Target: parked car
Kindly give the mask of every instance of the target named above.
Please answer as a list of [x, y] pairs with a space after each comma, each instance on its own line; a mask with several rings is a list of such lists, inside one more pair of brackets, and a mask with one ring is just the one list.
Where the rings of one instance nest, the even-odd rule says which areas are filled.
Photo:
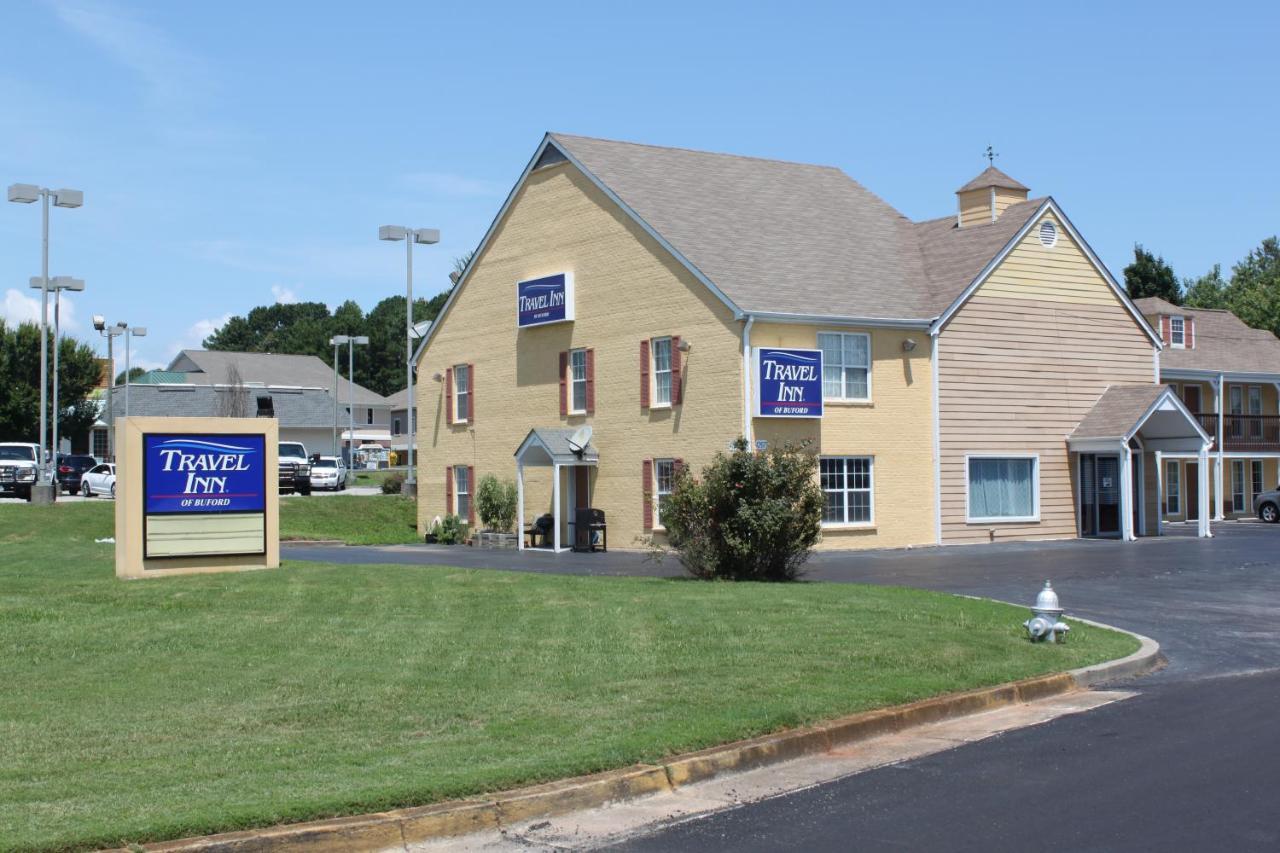
[[31, 501], [31, 487], [39, 477], [37, 461], [40, 457], [40, 449], [38, 445], [29, 443], [5, 442], [0, 444], [0, 495], [9, 495]]
[[346, 490], [348, 483], [348, 470], [340, 458], [331, 456], [320, 456], [312, 458], [310, 480], [313, 489], [327, 489], [335, 491]]
[[94, 456], [79, 454], [59, 454], [56, 472], [56, 480], [61, 490], [68, 494], [74, 494], [80, 491], [82, 475], [99, 464]]
[[310, 494], [312, 487], [311, 482], [310, 463], [306, 449], [302, 442], [282, 442], [278, 443], [279, 493], [291, 492], [305, 496]]
[[1258, 518], [1265, 522], [1274, 523], [1280, 521], [1280, 486], [1276, 489], [1262, 492], [1254, 498], [1253, 509]]
[[109, 496], [114, 499], [116, 490], [116, 467], [114, 463], [103, 463], [92, 468], [82, 475], [80, 489], [81, 494], [87, 498], [97, 495]]

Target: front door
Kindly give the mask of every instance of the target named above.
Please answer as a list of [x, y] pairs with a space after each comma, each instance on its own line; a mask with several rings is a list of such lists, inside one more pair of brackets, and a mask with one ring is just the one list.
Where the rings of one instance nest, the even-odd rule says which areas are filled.
[[1080, 454], [1080, 505], [1081, 535], [1087, 537], [1118, 537], [1121, 533], [1120, 499], [1121, 493], [1119, 456], [1112, 455]]
[[1186, 509], [1185, 518], [1189, 521], [1198, 520], [1199, 504], [1198, 492], [1199, 488], [1198, 462], [1187, 462], [1185, 466], [1186, 496]]
[[574, 547], [581, 547], [590, 543], [578, 542], [578, 533], [576, 529], [576, 522], [577, 510], [591, 507], [590, 494], [590, 467], [585, 465], [577, 465], [572, 468], [573, 473], [569, 483], [570, 495], [570, 510], [568, 514], [568, 522], [570, 534], [570, 541]]

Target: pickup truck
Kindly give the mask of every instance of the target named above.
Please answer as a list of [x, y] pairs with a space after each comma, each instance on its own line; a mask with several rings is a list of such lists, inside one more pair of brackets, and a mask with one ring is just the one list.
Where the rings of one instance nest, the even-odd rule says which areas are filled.
[[6, 442], [0, 444], [0, 494], [31, 500], [31, 490], [38, 477], [38, 461], [40, 454], [39, 445], [27, 443]]
[[305, 446], [299, 442], [279, 442], [278, 447], [279, 493], [291, 492], [306, 496], [311, 494], [311, 467]]

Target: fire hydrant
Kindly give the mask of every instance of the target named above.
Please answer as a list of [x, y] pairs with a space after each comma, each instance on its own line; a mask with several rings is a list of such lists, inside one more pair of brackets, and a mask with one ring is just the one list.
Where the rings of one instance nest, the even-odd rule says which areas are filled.
[[1023, 623], [1031, 641], [1064, 642], [1070, 627], [1061, 620], [1063, 610], [1060, 606], [1058, 596], [1047, 579], [1044, 587], [1039, 593], [1032, 609], [1033, 617]]

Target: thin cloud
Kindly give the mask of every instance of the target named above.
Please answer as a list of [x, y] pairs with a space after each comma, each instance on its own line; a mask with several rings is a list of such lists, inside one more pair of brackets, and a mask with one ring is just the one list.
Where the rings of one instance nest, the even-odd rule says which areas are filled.
[[218, 318], [207, 318], [198, 320], [189, 327], [180, 338], [171, 341], [167, 349], [168, 357], [170, 361], [184, 349], [202, 349], [204, 340], [229, 322], [233, 315], [229, 312]]
[[484, 198], [501, 197], [508, 189], [498, 182], [468, 177], [450, 173], [436, 172], [417, 172], [404, 175], [401, 182], [408, 188], [429, 193], [433, 195], [454, 198]]
[[[0, 315], [10, 326], [26, 322], [39, 323], [41, 311], [41, 300], [39, 296], [33, 296], [10, 287], [5, 292], [3, 301], [0, 305]], [[68, 296], [62, 296], [59, 322], [61, 331], [65, 333], [77, 331], [81, 328], [76, 316], [74, 302]], [[49, 302], [48, 321], [52, 324], [54, 317], [54, 300], [51, 294]]]
[[301, 289], [300, 285], [297, 289], [282, 285], [271, 285], [271, 292], [276, 304], [286, 305], [299, 303], [300, 299], [297, 291]]

